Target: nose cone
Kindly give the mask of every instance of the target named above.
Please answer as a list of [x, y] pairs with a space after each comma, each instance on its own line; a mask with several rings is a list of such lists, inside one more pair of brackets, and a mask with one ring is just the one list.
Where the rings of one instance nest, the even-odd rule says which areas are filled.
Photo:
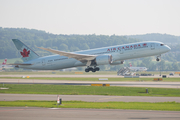
[[166, 45], [167, 52], [168, 52], [172, 49], [170, 47]]

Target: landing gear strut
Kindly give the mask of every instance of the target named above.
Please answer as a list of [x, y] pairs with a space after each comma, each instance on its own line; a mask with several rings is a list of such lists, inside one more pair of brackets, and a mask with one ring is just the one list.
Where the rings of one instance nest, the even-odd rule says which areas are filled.
[[100, 70], [100, 68], [95, 66], [94, 68], [88, 66], [85, 70], [85, 72], [89, 72], [90, 71], [95, 72]]
[[[159, 64], [159, 65], [160, 77], [161, 75], [161, 61]], [[156, 61], [160, 61], [160, 58], [161, 60], [161, 55], [159, 56], [157, 56]]]

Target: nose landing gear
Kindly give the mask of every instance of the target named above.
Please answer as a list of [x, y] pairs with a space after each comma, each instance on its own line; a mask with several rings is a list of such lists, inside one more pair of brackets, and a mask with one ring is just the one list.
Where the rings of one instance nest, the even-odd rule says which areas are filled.
[[[159, 68], [158, 68], [160, 72], [160, 77], [161, 75], [161, 62], [159, 62]], [[157, 55], [156, 61], [160, 61], [161, 57], [161, 55], [159, 55], [158, 57]]]
[[95, 66], [94, 68], [88, 66], [85, 70], [85, 72], [89, 72], [90, 71], [95, 72], [100, 70], [100, 68]]
[[161, 59], [157, 58], [156, 61], [159, 61]]
[[156, 61], [160, 61], [160, 56], [157, 56]]

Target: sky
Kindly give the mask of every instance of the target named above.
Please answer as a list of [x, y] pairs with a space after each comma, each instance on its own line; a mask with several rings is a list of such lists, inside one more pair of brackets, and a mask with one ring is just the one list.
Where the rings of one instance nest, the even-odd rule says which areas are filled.
[[7, 28], [24, 28], [42, 30], [50, 33], [57, 34], [78, 34], [82, 35], [86, 34], [107, 35], [137, 35], [151, 33], [155, 33], [168, 34], [178, 36], [180, 36], [180, 0], [0, 0], [0, 27]]

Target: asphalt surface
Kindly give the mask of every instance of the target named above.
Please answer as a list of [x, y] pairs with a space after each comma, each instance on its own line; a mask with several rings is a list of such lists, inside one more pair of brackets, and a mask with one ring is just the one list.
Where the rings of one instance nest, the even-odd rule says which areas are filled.
[[[69, 78], [73, 77], [72, 78], [76, 77], [91, 78], [111, 78], [109, 77], [116, 78], [124, 78], [124, 76], [112, 75], [96, 75], [90, 74], [92, 75], [85, 74], [87, 75], [83, 74], [69, 75], [64, 75], [50, 74], [48, 75], [45, 73], [41, 75], [33, 75], [35, 74], [31, 75], [32, 74], [28, 75], [29, 74], [23, 75], [0, 75], [0, 77], [20, 77], [24, 76], [37, 77], [71, 77]], [[153, 78], [159, 78], [163, 77], [157, 74], [153, 76], [138, 76], [141, 78], [148, 78], [146, 77]], [[177, 77], [175, 78], [180, 77], [179, 75], [175, 74], [176, 75], [172, 76], [167, 75], [168, 79], [170, 77], [171, 78], [175, 77]]]
[[0, 79], [0, 84], [47, 84], [64, 85], [83, 85], [100, 84], [110, 84], [110, 86], [121, 86], [138, 87], [149, 87], [166, 88], [175, 88], [179, 89], [180, 87], [180, 82], [163, 82], [159, 81], [158, 83], [158, 81], [146, 82], [141, 81], [135, 82], [127, 82], [111, 81], [113, 82], [107, 81], [79, 81], [63, 80], [44, 80], [28, 79]]
[[180, 120], [180, 112], [178, 111], [157, 111], [137, 110], [125, 110], [105, 109], [77, 109], [57, 108], [44, 108], [24, 107], [0, 107], [0, 119], [3, 120], [103, 120], [122, 120], [126, 119], [139, 120], [144, 119], [163, 120]]
[[[59, 96], [62, 100], [63, 101], [69, 101], [74, 100], [79, 101], [96, 102], [105, 102], [114, 101], [131, 102], [164, 102], [170, 102], [174, 101], [176, 102], [180, 102], [180, 97], [158, 97], [140, 96], [113, 96], [95, 95], [59, 95]], [[56, 101], [57, 99], [57, 95], [51, 95], [33, 94], [0, 94], [0, 101], [7, 101], [24, 100], [39, 100]]]
[[[123, 119], [135, 119], [139, 120], [143, 119], [164, 120], [180, 120], [180, 111], [158, 111], [136, 110], [126, 110], [104, 109], [81, 109], [49, 108], [45, 108], [23, 107], [0, 107], [0, 120], [25, 120], [23, 119], [30, 120], [50, 120], [48, 119], [54, 120], [58, 119], [65, 120], [99, 120], [106, 119], [110, 120]], [[0, 79], [0, 83], [3, 84], [50, 84], [73, 85], [89, 85], [93, 83], [100, 84], [109, 84], [112, 86], [119, 86], [142, 87], [156, 87], [171, 88], [175, 88], [180, 89], [180, 82], [141, 82], [143, 81], [135, 82], [120, 82], [98, 81], [78, 81], [56, 80], [43, 80], [21, 79]], [[171, 101], [180, 102], [180, 97], [158, 97], [136, 96], [112, 96], [90, 95], [59, 95], [62, 101], [78, 100], [92, 102], [104, 102], [113, 101], [136, 102], [164, 102]], [[44, 95], [22, 94], [0, 94], [0, 101], [28, 100], [57, 100], [57, 95]], [[37, 77], [97, 77], [101, 78], [116, 77], [121, 77], [123, 76], [111, 75], [0, 75], [0, 77], [20, 77], [24, 76]]]

